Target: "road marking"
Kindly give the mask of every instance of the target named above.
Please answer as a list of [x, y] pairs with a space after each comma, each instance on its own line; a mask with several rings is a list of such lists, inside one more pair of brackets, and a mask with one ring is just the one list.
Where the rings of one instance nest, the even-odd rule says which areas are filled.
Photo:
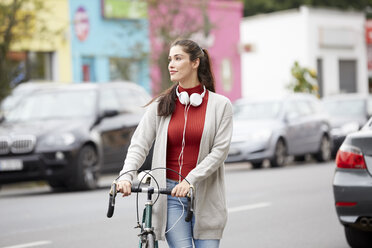
[[46, 240], [44, 241], [39, 241], [30, 243], [20, 244], [19, 245], [3, 247], [4, 248], [21, 248], [34, 247], [43, 245], [47, 245], [53, 243], [50, 241]]
[[267, 207], [271, 205], [271, 203], [269, 202], [263, 202], [261, 203], [252, 204], [236, 207], [230, 208], [228, 209], [228, 213], [238, 212], [250, 210], [260, 208]]

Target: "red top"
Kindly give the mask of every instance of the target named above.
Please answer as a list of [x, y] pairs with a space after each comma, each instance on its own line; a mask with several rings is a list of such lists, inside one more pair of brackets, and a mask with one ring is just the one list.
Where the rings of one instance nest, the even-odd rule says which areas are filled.
[[[208, 90], [206, 93], [200, 106], [196, 107], [192, 106], [189, 109], [187, 116], [187, 121], [185, 135], [185, 144], [183, 154], [183, 163], [181, 173], [185, 178], [191, 170], [196, 167], [199, 151], [200, 143], [203, 131], [207, 104], [208, 100]], [[185, 105], [181, 104], [177, 98], [176, 106], [171, 118], [168, 129], [167, 152], [167, 167], [178, 172], [180, 171], [181, 157], [179, 163], [179, 158], [182, 148], [182, 142], [185, 119], [184, 117], [185, 113]], [[189, 96], [194, 93], [203, 94], [203, 87], [199, 85], [188, 89], [184, 89], [179, 85], [179, 92], [188, 91]], [[179, 177], [177, 173], [167, 170], [167, 178], [178, 181]]]

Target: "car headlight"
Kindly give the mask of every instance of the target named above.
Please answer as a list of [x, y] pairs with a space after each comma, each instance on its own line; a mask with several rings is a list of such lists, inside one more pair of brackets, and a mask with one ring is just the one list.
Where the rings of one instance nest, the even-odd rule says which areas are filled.
[[41, 143], [42, 146], [59, 146], [57, 147], [64, 146], [68, 146], [72, 144], [76, 141], [76, 139], [74, 135], [70, 133], [63, 133], [61, 134], [55, 134], [49, 135], [42, 140]]

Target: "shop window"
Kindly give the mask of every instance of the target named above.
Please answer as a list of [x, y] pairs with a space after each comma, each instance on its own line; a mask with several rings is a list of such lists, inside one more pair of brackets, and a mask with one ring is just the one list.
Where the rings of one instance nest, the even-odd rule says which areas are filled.
[[110, 69], [110, 81], [129, 81], [139, 83], [140, 79], [140, 69], [141, 65], [140, 61], [137, 60], [132, 58], [111, 58], [109, 59]]
[[52, 53], [50, 52], [29, 52], [27, 58], [29, 80], [52, 80]]

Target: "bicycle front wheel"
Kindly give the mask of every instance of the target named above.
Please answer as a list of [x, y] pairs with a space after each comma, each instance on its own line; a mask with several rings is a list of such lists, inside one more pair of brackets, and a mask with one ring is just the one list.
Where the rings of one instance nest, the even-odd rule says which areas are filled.
[[148, 234], [147, 234], [146, 238], [146, 242], [144, 246], [141, 247], [143, 248], [155, 248], [155, 239], [154, 234], [150, 233]]

